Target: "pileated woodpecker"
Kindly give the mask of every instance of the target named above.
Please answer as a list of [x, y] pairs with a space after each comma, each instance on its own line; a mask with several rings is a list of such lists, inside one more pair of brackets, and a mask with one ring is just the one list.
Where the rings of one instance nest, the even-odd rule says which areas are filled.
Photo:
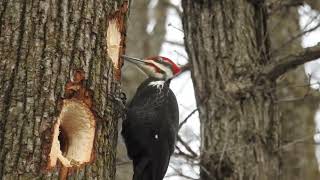
[[129, 105], [127, 109], [127, 116], [122, 125], [122, 135], [125, 141], [129, 158], [133, 160], [134, 171], [133, 180], [161, 180], [163, 179], [168, 167], [170, 158], [174, 150], [176, 138], [178, 130], [179, 120], [179, 112], [176, 97], [169, 87], [170, 82], [172, 78], [181, 71], [179, 67], [169, 59], [161, 56], [153, 57], [144, 59], [144, 60], [123, 56], [124, 59], [135, 64], [149, 76], [138, 88], [136, 93]]

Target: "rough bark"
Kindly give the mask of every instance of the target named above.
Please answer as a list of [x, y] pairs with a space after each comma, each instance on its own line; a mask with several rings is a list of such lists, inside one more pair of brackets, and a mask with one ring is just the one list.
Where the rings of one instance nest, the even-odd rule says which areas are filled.
[[[302, 101], [288, 101], [279, 103], [280, 118], [281, 124], [281, 144], [285, 145], [285, 144], [293, 142], [299, 139], [303, 139], [310, 136], [314, 130], [314, 123], [313, 119], [319, 102], [313, 98], [311, 101], [306, 99]], [[301, 32], [299, 25], [299, 15], [297, 6], [292, 6], [290, 7], [278, 8], [279, 10], [271, 14], [268, 24], [271, 43], [271, 51], [273, 52], [277, 51], [277, 56], [285, 57], [285, 56], [298, 52], [302, 49], [301, 44], [301, 39], [299, 38], [292, 42], [292, 38]], [[314, 154], [314, 150], [310, 137], [308, 140], [301, 143], [295, 143], [282, 149], [282, 168], [281, 179], [286, 180], [313, 179], [318, 179], [318, 173], [316, 161]], [[308, 80], [305, 74], [303, 65], [295, 70], [284, 75], [278, 82], [277, 95], [278, 99], [287, 99], [305, 96], [307, 92], [312, 93], [307, 86], [303, 87], [298, 87], [302, 85], [308, 84]], [[269, 2], [276, 3], [276, 0], [269, 0]]]
[[183, 0], [182, 5], [184, 10], [183, 21], [186, 47], [192, 67], [192, 75], [201, 124], [201, 152], [200, 173], [201, 179], [257, 179], [261, 180], [274, 179], [279, 179], [280, 171], [279, 140], [280, 128], [277, 107], [274, 101], [275, 94], [272, 90], [275, 86], [275, 81], [269, 81], [268, 77], [260, 76], [258, 72], [262, 70], [265, 64], [269, 62], [269, 51], [265, 12], [263, 1], [231, 0], [218, 1], [204, 0], [199, 1]]
[[107, 55], [107, 30], [110, 16], [123, 4], [122, 0], [89, 1], [85, 0], [77, 1], [73, 0], [21, 1], [5, 0], [0, 2], [0, 145], [0, 179], [57, 179], [59, 167], [52, 170], [46, 170], [48, 155], [47, 149], [52, 141], [52, 128], [61, 110], [61, 102], [65, 95], [65, 86], [70, 80], [75, 69], [84, 69], [86, 81], [82, 81], [88, 90], [92, 91], [93, 99], [93, 110], [96, 120], [96, 127], [93, 162], [73, 171], [68, 179], [115, 179], [115, 151], [117, 136], [117, 120], [121, 112], [116, 110], [120, 104], [116, 99], [119, 93], [119, 84], [114, 75], [117, 69]]

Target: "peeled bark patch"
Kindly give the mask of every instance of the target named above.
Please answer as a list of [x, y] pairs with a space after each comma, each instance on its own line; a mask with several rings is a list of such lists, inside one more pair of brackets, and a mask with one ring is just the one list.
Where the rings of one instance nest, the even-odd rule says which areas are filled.
[[111, 21], [110, 20], [107, 32], [107, 41], [108, 49], [107, 47], [109, 57], [110, 57], [113, 63], [115, 69], [116, 68], [118, 71], [119, 67], [119, 59], [120, 53], [119, 55], [120, 50], [121, 34], [117, 26], [117, 23], [115, 19]]
[[[51, 151], [49, 155], [50, 160], [49, 163], [49, 167], [54, 167], [56, 164], [58, 158], [64, 167], [76, 167], [86, 163], [90, 162], [93, 148], [94, 137], [95, 133], [95, 121], [94, 116], [90, 110], [87, 105], [80, 101], [71, 99], [73, 100], [64, 100], [62, 109], [59, 118], [55, 124], [54, 129], [53, 141]], [[60, 133], [63, 133], [63, 139], [58, 139]]]
[[92, 105], [92, 94], [90, 90], [86, 89], [85, 84], [85, 74], [83, 70], [76, 70], [72, 81], [68, 82], [65, 87], [65, 98], [63, 101], [62, 108], [53, 128], [52, 143], [49, 155], [47, 168], [50, 169], [56, 166], [58, 160], [60, 161], [64, 168], [77, 168], [86, 163], [91, 162], [93, 153], [96, 125], [95, 115], [93, 113], [91, 109]]
[[108, 54], [111, 59], [116, 70], [115, 76], [117, 80], [120, 80], [122, 63], [121, 60], [120, 55], [124, 54], [125, 50], [125, 39], [126, 25], [125, 16], [128, 10], [128, 4], [126, 0], [121, 7], [110, 16], [110, 19], [108, 24], [107, 33], [107, 40], [106, 38], [107, 44], [107, 50]]

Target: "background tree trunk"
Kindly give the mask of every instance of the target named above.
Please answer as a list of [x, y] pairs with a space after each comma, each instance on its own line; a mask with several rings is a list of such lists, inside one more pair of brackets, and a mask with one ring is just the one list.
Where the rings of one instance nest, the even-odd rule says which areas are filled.
[[117, 136], [117, 120], [121, 111], [115, 111], [120, 103], [115, 100], [119, 93], [119, 85], [114, 75], [116, 72], [113, 64], [107, 54], [107, 29], [111, 14], [121, 7], [124, 1], [120, 0], [89, 1], [85, 0], [76, 1], [72, 0], [31, 1], [27, 0], [20, 1], [4, 0], [0, 2], [0, 144], [0, 179], [41, 179], [58, 178], [57, 168], [52, 171], [43, 170], [47, 166], [48, 154], [45, 149], [50, 144], [52, 133], [52, 128], [60, 112], [62, 99], [65, 95], [64, 91], [66, 83], [70, 80], [75, 69], [83, 69], [85, 73], [85, 86], [93, 92], [93, 108], [96, 119], [96, 129], [94, 149], [94, 161], [73, 172], [69, 179], [115, 179], [115, 151]]
[[[281, 144], [284, 145], [299, 140], [308, 138], [307, 141], [300, 143], [295, 143], [282, 149], [282, 167], [281, 180], [288, 180], [313, 179], [319, 179], [318, 168], [314, 152], [314, 146], [312, 142], [312, 135], [314, 131], [314, 117], [319, 103], [316, 99], [306, 98], [307, 99], [296, 101], [287, 101], [279, 102], [279, 106], [281, 126]], [[285, 6], [281, 7], [280, 1], [272, 0], [267, 1], [274, 4], [273, 8], [269, 17], [268, 26], [268, 30], [271, 41], [271, 52], [275, 52], [274, 56], [279, 56], [283, 57], [298, 52], [302, 49], [301, 38], [294, 38], [303, 31], [300, 29], [299, 22], [300, 14], [299, 16], [298, 10], [299, 6]], [[278, 81], [277, 95], [278, 99], [284, 100], [304, 97], [307, 93], [314, 94], [315, 92], [310, 90], [308, 86], [302, 86], [309, 83], [303, 66], [287, 73]], [[315, 3], [320, 1], [315, 0], [309, 0]], [[292, 0], [292, 3], [297, 2], [296, 0]]]
[[320, 1], [314, 0], [305, 0], [306, 3], [310, 6], [311, 6], [312, 9], [315, 10], [319, 11], [320, 9]]
[[[127, 45], [126, 54], [133, 57], [142, 58], [158, 55], [160, 52], [162, 44], [165, 39], [166, 29], [166, 21], [168, 5], [163, 1], [158, 1], [155, 7], [149, 7], [151, 2], [148, 0], [134, 0], [130, 9], [130, 15], [128, 23], [128, 28]], [[124, 65], [122, 69], [122, 73], [121, 86], [127, 97], [129, 102], [135, 93], [137, 88], [146, 78], [145, 73], [135, 66], [130, 63], [124, 62]], [[148, 27], [152, 23], [154, 27], [148, 31]]]
[[260, 1], [233, 0], [217, 1], [204, 0], [200, 1], [183, 0], [182, 5], [184, 10], [183, 23], [185, 34], [185, 43], [192, 67], [192, 74], [201, 123], [201, 169], [200, 173], [201, 179], [257, 179], [261, 180], [274, 179], [279, 179], [280, 171], [279, 140], [280, 126], [277, 111], [277, 107], [274, 101], [275, 94], [273, 90], [276, 84], [267, 77], [260, 76], [259, 72], [269, 60], [269, 51], [264, 4]]
[[[160, 53], [161, 47], [165, 38], [166, 31], [167, 5], [164, 0], [158, 1], [155, 7], [149, 7], [151, 2], [148, 0], [134, 0], [131, 5], [130, 10], [130, 15], [128, 19], [127, 42], [126, 54], [129, 56], [141, 58], [158, 55]], [[147, 78], [146, 74], [136, 67], [137, 66], [130, 63], [124, 61], [124, 65], [122, 68], [121, 87], [126, 95], [127, 101], [130, 101], [134, 95], [138, 86]], [[133, 172], [132, 169], [132, 164], [127, 155], [127, 151], [122, 137], [119, 130], [118, 136], [117, 153], [117, 161], [118, 163], [116, 177], [117, 180], [131, 180]], [[153, 20], [154, 26], [152, 30], [148, 32], [147, 28], [152, 19]], [[119, 128], [117, 129], [121, 130], [122, 125], [122, 121], [119, 121]]]

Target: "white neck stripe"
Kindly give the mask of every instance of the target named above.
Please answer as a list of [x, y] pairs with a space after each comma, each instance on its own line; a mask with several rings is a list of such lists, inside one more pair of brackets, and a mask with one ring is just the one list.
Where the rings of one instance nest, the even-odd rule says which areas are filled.
[[164, 85], [165, 81], [160, 81], [162, 80], [158, 81], [153, 81], [149, 83], [149, 86], [153, 86], [159, 88], [157, 89], [162, 89]]

